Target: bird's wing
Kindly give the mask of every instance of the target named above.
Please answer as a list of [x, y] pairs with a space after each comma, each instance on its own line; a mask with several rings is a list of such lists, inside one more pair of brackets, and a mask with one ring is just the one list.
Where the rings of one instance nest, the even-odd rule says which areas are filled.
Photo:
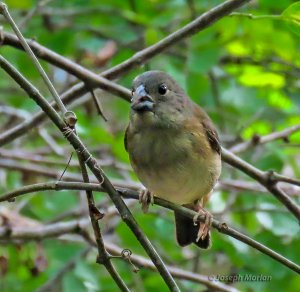
[[129, 126], [127, 126], [124, 137], [124, 143], [125, 149], [128, 153], [128, 145], [127, 142], [128, 144], [128, 139], [127, 138]]
[[209, 120], [203, 120], [202, 123], [204, 129], [210, 145], [212, 149], [216, 151], [220, 156], [221, 153], [221, 147], [218, 135], [211, 121]]
[[218, 135], [216, 130], [212, 122], [204, 110], [201, 109], [198, 105], [194, 104], [193, 107], [193, 111], [195, 116], [200, 122], [202, 126], [209, 143], [211, 148], [216, 151], [220, 156], [221, 153], [221, 147]]

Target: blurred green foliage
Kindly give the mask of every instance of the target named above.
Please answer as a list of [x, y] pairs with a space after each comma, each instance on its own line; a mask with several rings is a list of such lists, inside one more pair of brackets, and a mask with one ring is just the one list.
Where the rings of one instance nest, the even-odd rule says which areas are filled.
[[[132, 79], [144, 70], [155, 69], [167, 71], [184, 87], [193, 100], [205, 108], [218, 127], [223, 145], [229, 147], [244, 139], [249, 140], [256, 134], [264, 135], [300, 123], [299, 109], [300, 105], [300, 45], [299, 32], [300, 4], [290, 0], [257, 0], [239, 10], [256, 15], [281, 15], [295, 18], [295, 23], [269, 17], [254, 19], [241, 15], [227, 16], [212, 26], [153, 58], [143, 66], [125, 74], [117, 81], [130, 89]], [[125, 60], [141, 49], [156, 42], [222, 1], [203, 1], [163, 0], [139, 1], [135, 0], [75, 1], [54, 0], [39, 9], [26, 24], [21, 26], [24, 35], [98, 73]], [[137, 220], [166, 263], [207, 275], [251, 274], [272, 276], [271, 282], [246, 282], [234, 283], [235, 287], [244, 291], [296, 291], [300, 286], [300, 278], [293, 272], [253, 249], [229, 237], [213, 231], [213, 247], [208, 251], [199, 251], [196, 247], [178, 248], [174, 238], [174, 227], [171, 213], [156, 206], [151, 207], [150, 214], [144, 215], [138, 206], [131, 209]], [[232, 206], [219, 218], [294, 261], [300, 263], [299, 244], [299, 227], [294, 217], [271, 195], [248, 191], [220, 190], [214, 194], [208, 208], [211, 212], [221, 212], [234, 195]], [[50, 279], [84, 248], [84, 244], [48, 239], [38, 243], [0, 244], [0, 257], [7, 260], [7, 270], [0, 261], [0, 291], [34, 291]], [[123, 145], [123, 136], [128, 119], [129, 105], [124, 101], [107, 93], [98, 91], [107, 120], [107, 124], [98, 116], [91, 102], [74, 108], [79, 120], [78, 129], [79, 135], [96, 157], [104, 159], [113, 159], [128, 165], [128, 157]], [[290, 176], [300, 177], [299, 151], [300, 133], [293, 135], [288, 143], [278, 141], [246, 151], [240, 155], [254, 165], [264, 170], [272, 169]], [[79, 206], [81, 201], [76, 191], [38, 193], [28, 195], [5, 207], [14, 209], [22, 204], [21, 215], [45, 223], [63, 213]], [[95, 263], [96, 253], [92, 252], [86, 259], [77, 260], [75, 268], [66, 273], [53, 291], [116, 291], [116, 286], [104, 268]], [[122, 277], [134, 291], [168, 291], [158, 274], [142, 268], [137, 275], [126, 262], [116, 259], [115, 264]], [[0, 86], [0, 104], [25, 110], [31, 115], [39, 108], [1, 71]], [[109, 239], [123, 248], [128, 248], [135, 254], [147, 255], [124, 223], [104, 222], [102, 227]], [[13, 48], [2, 46], [1, 53], [7, 58], [51, 100], [44, 84], [27, 56]], [[0, 169], [1, 185], [1, 193], [23, 185], [50, 179]], [[28, 135], [4, 148], [41, 153], [49, 148], [43, 139], [37, 136], [37, 131], [31, 131]], [[36, 6], [36, 1], [22, 0], [8, 0], [7, 3], [14, 18], [20, 25], [26, 16]], [[42, 62], [57, 89], [61, 92], [77, 81], [59, 69]], [[45, 157], [66, 162], [71, 149], [52, 125], [46, 124], [46, 129], [55, 139], [57, 144], [69, 153], [62, 159], [50, 151]], [[117, 50], [110, 59], [100, 66], [96, 64], [97, 54], [107, 46], [108, 41], [114, 41]], [[224, 166], [222, 179], [232, 179], [238, 181], [253, 181], [236, 170]], [[1, 131], [21, 121], [1, 112], [0, 121]], [[128, 172], [120, 171], [111, 166], [103, 168], [111, 178], [120, 179], [128, 178]], [[183, 291], [202, 291], [206, 287], [186, 281], [177, 280]], [[43, 257], [47, 268], [38, 269], [37, 260]], [[1, 17], [0, 22], [5, 31], [12, 31]], [[53, 169], [59, 174], [65, 169], [62, 164]], [[102, 194], [96, 198], [103, 201], [106, 196]], [[136, 180], [133, 173], [129, 171], [129, 178]], [[68, 172], [77, 172], [71, 166]], [[300, 204], [299, 196], [293, 198]], [[17, 162], [26, 166], [26, 161]]]

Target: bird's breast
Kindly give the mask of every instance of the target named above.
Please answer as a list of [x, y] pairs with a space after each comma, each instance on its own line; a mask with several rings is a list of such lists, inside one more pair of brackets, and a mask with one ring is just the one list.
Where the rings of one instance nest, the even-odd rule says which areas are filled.
[[220, 173], [220, 160], [218, 155], [212, 154], [212, 157], [203, 157], [199, 154], [201, 151], [194, 152], [193, 143], [190, 138], [190, 133], [183, 132], [172, 129], [152, 129], [150, 128], [143, 131], [132, 133], [130, 141], [128, 141], [128, 151], [132, 165], [137, 175], [143, 184], [158, 197], [180, 204], [189, 203], [206, 195], [211, 191]]

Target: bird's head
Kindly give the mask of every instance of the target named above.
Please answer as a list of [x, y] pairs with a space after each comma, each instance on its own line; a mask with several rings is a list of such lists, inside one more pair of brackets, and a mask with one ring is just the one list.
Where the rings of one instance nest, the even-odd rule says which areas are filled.
[[143, 123], [150, 124], [154, 123], [158, 125], [162, 124], [166, 124], [170, 125], [175, 122], [181, 120], [181, 116], [185, 114], [189, 101], [183, 90], [171, 76], [161, 71], [148, 71], [134, 78], [132, 89], [131, 110], [131, 117], [135, 120], [143, 120]]

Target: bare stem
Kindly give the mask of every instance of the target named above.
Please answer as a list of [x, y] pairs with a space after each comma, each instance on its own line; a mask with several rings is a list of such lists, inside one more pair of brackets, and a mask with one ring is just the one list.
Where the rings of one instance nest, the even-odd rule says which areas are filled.
[[[115, 268], [111, 261], [111, 258], [108, 252], [106, 251], [102, 235], [100, 228], [99, 221], [104, 215], [100, 213], [95, 204], [94, 198], [93, 194], [91, 190], [86, 190], [86, 194], [89, 210], [89, 214], [95, 237], [98, 252], [97, 263], [104, 265], [104, 266], [118, 286], [121, 291], [130, 291]], [[83, 180], [85, 183], [89, 183], [89, 179], [88, 174], [85, 163], [80, 153], [78, 151], [77, 154], [82, 174]]]

